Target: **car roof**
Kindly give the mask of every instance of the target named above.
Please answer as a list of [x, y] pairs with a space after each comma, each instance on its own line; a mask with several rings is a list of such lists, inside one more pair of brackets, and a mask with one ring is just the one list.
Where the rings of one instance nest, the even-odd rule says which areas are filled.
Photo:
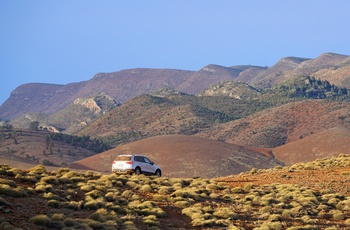
[[136, 154], [121, 154], [117, 156], [139, 156], [146, 157], [144, 155]]

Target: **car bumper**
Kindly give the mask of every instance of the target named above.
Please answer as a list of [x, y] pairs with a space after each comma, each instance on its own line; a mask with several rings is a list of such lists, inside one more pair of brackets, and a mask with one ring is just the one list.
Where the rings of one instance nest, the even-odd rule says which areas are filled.
[[133, 173], [133, 170], [131, 169], [112, 169], [112, 172], [118, 174], [128, 174]]

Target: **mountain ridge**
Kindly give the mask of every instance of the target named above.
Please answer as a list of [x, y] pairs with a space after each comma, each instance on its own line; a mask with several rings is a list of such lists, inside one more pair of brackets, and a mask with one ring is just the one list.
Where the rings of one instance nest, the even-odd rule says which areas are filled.
[[89, 80], [63, 85], [54, 85], [42, 83], [37, 85], [33, 84], [27, 84], [18, 86], [11, 94], [9, 98], [0, 106], [0, 118], [7, 120], [13, 119], [25, 113], [32, 112], [44, 112], [49, 115], [53, 114], [67, 106], [75, 100], [79, 98], [87, 97], [99, 93], [105, 93], [118, 103], [123, 103], [132, 98], [137, 96], [167, 87], [173, 88], [178, 91], [196, 95], [213, 84], [230, 80], [238, 82], [242, 81], [258, 88], [262, 88], [271, 87], [284, 81], [292, 76], [303, 74], [309, 75], [323, 80], [327, 80], [332, 84], [336, 84], [342, 87], [350, 88], [350, 56], [331, 53], [325, 53], [313, 59], [293, 57], [288, 57], [282, 58], [274, 65], [270, 67], [264, 67], [245, 65], [241, 65], [226, 67], [218, 65], [210, 64], [197, 71], [170, 69], [162, 69], [140, 68], [129, 69], [108, 73], [98, 73]]

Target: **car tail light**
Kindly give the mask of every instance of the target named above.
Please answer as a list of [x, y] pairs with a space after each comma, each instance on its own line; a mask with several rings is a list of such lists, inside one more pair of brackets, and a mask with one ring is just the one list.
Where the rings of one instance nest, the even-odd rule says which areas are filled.
[[114, 160], [112, 164], [115, 164], [117, 162], [115, 161]]
[[131, 161], [128, 161], [124, 163], [128, 164], [133, 164], [133, 162]]

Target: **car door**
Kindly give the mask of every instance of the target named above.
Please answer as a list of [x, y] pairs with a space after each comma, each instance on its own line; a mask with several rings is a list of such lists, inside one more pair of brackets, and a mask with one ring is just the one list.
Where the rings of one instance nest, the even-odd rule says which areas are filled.
[[153, 168], [153, 162], [146, 157], [143, 157], [144, 161], [144, 170], [148, 173], [153, 173], [155, 172]]

